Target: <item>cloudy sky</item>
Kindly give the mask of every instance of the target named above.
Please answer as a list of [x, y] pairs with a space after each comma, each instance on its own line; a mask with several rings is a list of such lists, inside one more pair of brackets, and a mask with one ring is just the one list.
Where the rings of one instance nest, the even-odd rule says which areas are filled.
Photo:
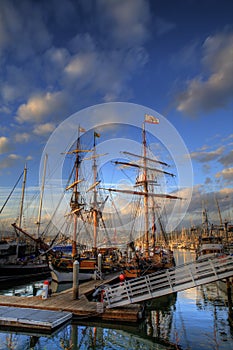
[[163, 115], [175, 128], [183, 140], [191, 157], [194, 175], [193, 190], [193, 200], [189, 209], [199, 216], [203, 198], [211, 210], [217, 210], [213, 200], [216, 196], [223, 211], [224, 219], [232, 217], [233, 141], [233, 29], [232, 16], [233, 4], [231, 0], [81, 0], [20, 0], [0, 0], [0, 208], [27, 161], [29, 170], [31, 186], [37, 186], [40, 160], [44, 148], [53, 131], [72, 114], [93, 105], [112, 102], [127, 102], [145, 106]]

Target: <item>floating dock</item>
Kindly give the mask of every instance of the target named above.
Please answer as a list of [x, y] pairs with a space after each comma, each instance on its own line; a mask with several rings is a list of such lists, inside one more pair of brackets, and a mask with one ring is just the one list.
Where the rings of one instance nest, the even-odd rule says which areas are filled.
[[[7, 308], [17, 313], [12, 319], [12, 324], [14, 327], [25, 328], [29, 327], [34, 329], [42, 327], [47, 327], [47, 329], [52, 329], [61, 325], [70, 319], [101, 319], [105, 321], [108, 321], [132, 323], [138, 322], [142, 316], [142, 310], [141, 305], [137, 304], [126, 306], [120, 308], [110, 309], [106, 308], [104, 303], [91, 301], [87, 298], [99, 287], [117, 281], [118, 275], [115, 274], [104, 280], [93, 280], [80, 284], [79, 289], [79, 298], [74, 300], [72, 288], [62, 292], [53, 294], [45, 300], [40, 296], [29, 297], [0, 295], [0, 308], [4, 314], [0, 318], [0, 327], [10, 326], [10, 316], [7, 322], [7, 309], [2, 309], [2, 307]], [[47, 325], [43, 316], [48, 312], [47, 321], [49, 317], [51, 311], [51, 322]], [[53, 315], [56, 320], [62, 321], [58, 324], [52, 320]], [[31, 310], [31, 317], [30, 314], [30, 308]]]
[[32, 329], [36, 330], [52, 332], [57, 328], [64, 324], [72, 318], [72, 312], [64, 312], [43, 310], [30, 308], [22, 308], [16, 307], [0, 306], [0, 325], [2, 326], [15, 328]]

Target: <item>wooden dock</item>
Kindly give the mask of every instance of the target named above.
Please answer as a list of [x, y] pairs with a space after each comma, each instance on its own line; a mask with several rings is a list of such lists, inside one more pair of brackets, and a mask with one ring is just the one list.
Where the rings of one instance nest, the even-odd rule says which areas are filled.
[[62, 325], [68, 321], [72, 319], [72, 313], [68, 312], [64, 312], [43, 310], [30, 308], [24, 308], [4, 306], [0, 306], [0, 325], [6, 327], [19, 328], [26, 329], [30, 329], [38, 330], [46, 332], [51, 332]]
[[[72, 288], [59, 293], [55, 293], [50, 297], [43, 300], [41, 296], [27, 297], [10, 296], [0, 295], [0, 307], [9, 307], [18, 308], [18, 310], [30, 309], [37, 310], [45, 310], [60, 313], [64, 312], [72, 315], [72, 318], [87, 319], [89, 318], [94, 319], [101, 319], [107, 321], [115, 321], [131, 323], [138, 322], [142, 315], [142, 311], [141, 306], [137, 304], [113, 309], [106, 309], [104, 303], [89, 301], [87, 296], [92, 294], [94, 290], [102, 285], [108, 284], [117, 280], [118, 275], [115, 274], [104, 280], [94, 280], [80, 284], [79, 289], [79, 298], [74, 300], [73, 299], [73, 293]], [[18, 321], [13, 324], [22, 328], [25, 323], [20, 321], [21, 317], [18, 317]], [[5, 326], [4, 317], [0, 319], [0, 326]], [[30, 327], [36, 327], [32, 320]], [[57, 314], [57, 318], [62, 315]]]

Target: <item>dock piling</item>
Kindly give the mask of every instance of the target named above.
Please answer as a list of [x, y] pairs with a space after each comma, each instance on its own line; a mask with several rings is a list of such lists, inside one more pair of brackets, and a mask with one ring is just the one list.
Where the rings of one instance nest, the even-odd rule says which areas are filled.
[[73, 300], [78, 299], [79, 297], [79, 263], [76, 259], [73, 264]]

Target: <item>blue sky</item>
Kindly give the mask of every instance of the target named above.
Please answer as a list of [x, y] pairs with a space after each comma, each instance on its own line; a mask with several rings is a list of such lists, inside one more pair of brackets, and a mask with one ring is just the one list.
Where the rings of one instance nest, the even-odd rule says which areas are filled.
[[[183, 140], [191, 157], [194, 177], [193, 184], [193, 195], [190, 212], [201, 220], [200, 212], [203, 200], [212, 213], [212, 220], [216, 220], [216, 208], [213, 198], [218, 197], [224, 218], [232, 219], [233, 139], [233, 29], [232, 16], [233, 4], [231, 0], [169, 0], [118, 0], [62, 0], [58, 1], [2, 0], [0, 6], [0, 207], [27, 162], [29, 170], [29, 186], [38, 186], [39, 165], [44, 147], [53, 131], [72, 114], [94, 105], [115, 102], [123, 102], [142, 105], [163, 115], [175, 128]], [[103, 123], [99, 116], [98, 124]]]

